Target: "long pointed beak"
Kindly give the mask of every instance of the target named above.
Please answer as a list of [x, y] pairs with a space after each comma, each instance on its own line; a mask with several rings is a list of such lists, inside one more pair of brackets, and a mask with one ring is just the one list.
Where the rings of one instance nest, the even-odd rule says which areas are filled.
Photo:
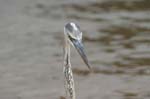
[[73, 39], [71, 40], [74, 46], [80, 55], [84, 62], [91, 71], [91, 66], [89, 64], [86, 54], [85, 54], [83, 45], [81, 41], [75, 40]]

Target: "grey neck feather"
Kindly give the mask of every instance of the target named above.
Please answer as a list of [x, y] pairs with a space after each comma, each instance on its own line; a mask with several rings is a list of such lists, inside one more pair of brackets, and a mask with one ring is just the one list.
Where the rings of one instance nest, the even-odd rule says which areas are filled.
[[70, 59], [70, 46], [68, 41], [65, 41], [64, 52], [64, 65], [67, 66], [71, 66]]
[[75, 99], [75, 94], [74, 81], [71, 67], [70, 58], [70, 47], [69, 40], [68, 42], [66, 38], [65, 40], [64, 49], [64, 76], [65, 84], [66, 94], [68, 98], [69, 96], [69, 99]]

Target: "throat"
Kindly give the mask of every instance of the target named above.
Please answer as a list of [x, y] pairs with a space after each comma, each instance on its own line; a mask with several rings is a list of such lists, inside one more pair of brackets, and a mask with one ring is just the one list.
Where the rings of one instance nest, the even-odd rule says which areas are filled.
[[68, 67], [69, 66], [71, 66], [70, 59], [70, 46], [71, 45], [67, 44], [64, 49], [64, 65]]
[[70, 55], [67, 54], [66, 59], [66, 65], [69, 65], [70, 63], [70, 58], [69, 60]]

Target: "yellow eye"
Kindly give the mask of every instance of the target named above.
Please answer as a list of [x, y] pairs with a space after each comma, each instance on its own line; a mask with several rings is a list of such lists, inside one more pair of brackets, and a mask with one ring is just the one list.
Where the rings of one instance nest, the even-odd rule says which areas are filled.
[[71, 41], [77, 40], [76, 39], [72, 37], [69, 35], [68, 36], [68, 37], [70, 40]]
[[77, 24], [73, 23], [68, 23], [67, 25], [66, 23], [65, 30], [67, 34], [68, 35], [72, 38], [78, 40], [82, 40], [82, 31], [81, 33], [80, 28]]

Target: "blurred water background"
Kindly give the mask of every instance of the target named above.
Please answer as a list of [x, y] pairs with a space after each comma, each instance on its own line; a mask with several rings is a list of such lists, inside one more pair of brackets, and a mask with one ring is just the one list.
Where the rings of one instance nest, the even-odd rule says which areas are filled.
[[88, 70], [73, 47], [71, 52], [72, 60], [71, 59], [74, 74], [77, 99], [150, 99], [150, 26], [150, 0], [0, 0], [0, 99], [64, 99], [65, 95], [62, 66], [63, 54], [62, 48], [63, 32], [63, 28], [66, 23], [72, 21], [80, 25], [81, 29], [83, 32], [83, 40], [86, 52], [94, 71], [92, 75]]

